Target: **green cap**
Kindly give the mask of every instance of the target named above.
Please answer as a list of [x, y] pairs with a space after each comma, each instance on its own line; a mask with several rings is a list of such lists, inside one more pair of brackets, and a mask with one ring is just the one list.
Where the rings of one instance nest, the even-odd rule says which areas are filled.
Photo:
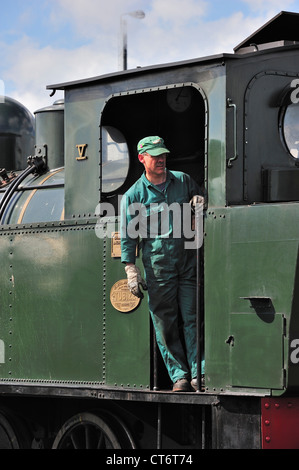
[[166, 147], [162, 138], [158, 136], [149, 136], [140, 140], [137, 146], [137, 150], [139, 154], [148, 153], [153, 156], [157, 156], [164, 153], [170, 153], [170, 152]]

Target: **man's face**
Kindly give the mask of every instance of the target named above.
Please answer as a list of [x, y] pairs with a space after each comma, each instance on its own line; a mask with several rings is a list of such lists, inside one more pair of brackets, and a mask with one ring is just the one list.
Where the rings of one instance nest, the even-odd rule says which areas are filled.
[[147, 175], [156, 177], [160, 176], [165, 173], [166, 162], [166, 158], [167, 154], [165, 153], [164, 153], [158, 156], [152, 156], [147, 153], [138, 156], [140, 162], [143, 163]]

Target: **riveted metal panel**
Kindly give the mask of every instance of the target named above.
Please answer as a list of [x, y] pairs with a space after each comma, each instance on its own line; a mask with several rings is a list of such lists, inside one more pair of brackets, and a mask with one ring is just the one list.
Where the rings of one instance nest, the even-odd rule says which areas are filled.
[[[111, 239], [109, 235], [102, 238], [97, 235], [94, 224], [80, 223], [70, 226], [65, 222], [58, 225], [34, 224], [34, 227], [0, 232], [0, 255], [2, 268], [0, 278], [2, 287], [0, 295], [1, 308], [0, 323], [1, 356], [0, 369], [0, 382], [66, 383], [110, 385], [120, 387], [148, 388], [150, 384], [150, 339], [148, 306], [146, 297], [137, 308], [130, 311], [122, 312], [115, 308], [110, 299], [110, 293], [114, 284], [121, 280], [126, 283], [125, 270], [118, 256], [111, 257]], [[117, 229], [114, 223], [108, 225], [108, 231]]]
[[299, 449], [299, 430], [298, 426], [299, 412], [299, 401], [298, 397], [293, 397], [289, 397], [263, 398], [261, 402], [261, 409], [262, 413], [261, 417], [262, 437], [262, 449]]
[[5, 381], [12, 380], [51, 382], [95, 382], [102, 380], [102, 267], [101, 242], [94, 234], [94, 227], [85, 225], [69, 227], [35, 228], [19, 231], [1, 232], [1, 259], [2, 269], [0, 274], [2, 287], [1, 294], [0, 338], [4, 342], [5, 352], [5, 361], [0, 368], [1, 379]]
[[[115, 250], [114, 254], [111, 246], [114, 241], [113, 235], [118, 228], [118, 220], [112, 219], [108, 220], [102, 219], [106, 235], [103, 241], [103, 325], [105, 335], [104, 384], [120, 387], [145, 388], [150, 387], [150, 319], [149, 315], [147, 293], [145, 292], [144, 298], [139, 302], [134, 302], [133, 295], [131, 307], [128, 301], [129, 292], [127, 288], [127, 280], [125, 271], [120, 259], [120, 252]], [[119, 303], [115, 306], [111, 297], [113, 291], [119, 299]], [[142, 271], [142, 265], [140, 253], [138, 253], [136, 263]]]
[[[299, 233], [297, 221], [299, 204], [265, 205], [245, 206], [208, 210], [205, 222], [205, 341], [206, 367], [206, 387], [209, 391], [231, 389], [239, 393], [248, 387], [248, 393], [264, 393], [268, 389], [277, 394], [283, 394], [286, 387], [298, 385], [298, 376], [296, 365], [292, 365], [292, 374], [289, 375], [287, 366], [289, 359], [291, 339], [298, 338], [298, 302], [296, 298], [298, 279], [298, 247]], [[260, 300], [262, 305], [256, 304], [255, 300]]]

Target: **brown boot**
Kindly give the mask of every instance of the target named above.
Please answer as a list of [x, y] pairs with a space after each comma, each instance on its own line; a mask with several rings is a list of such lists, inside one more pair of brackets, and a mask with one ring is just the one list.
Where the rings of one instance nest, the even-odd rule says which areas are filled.
[[[196, 377], [191, 380], [191, 386], [194, 391], [197, 391], [198, 389], [198, 384], [197, 377]], [[200, 383], [201, 387], [200, 386], [201, 390], [204, 390], [205, 388], [205, 378], [203, 374], [201, 377], [201, 385]]]
[[192, 389], [195, 391], [197, 391], [198, 387], [197, 377], [196, 377], [192, 379], [190, 384], [191, 384]]
[[180, 379], [174, 383], [173, 388], [172, 390], [175, 392], [192, 392], [193, 390], [188, 380], [183, 378], [181, 379]]

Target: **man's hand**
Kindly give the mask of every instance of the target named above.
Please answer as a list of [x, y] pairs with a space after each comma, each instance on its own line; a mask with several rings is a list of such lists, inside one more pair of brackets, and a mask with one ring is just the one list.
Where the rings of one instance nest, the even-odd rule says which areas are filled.
[[132, 264], [127, 264], [125, 268], [126, 273], [127, 275], [128, 283], [128, 287], [132, 294], [136, 296], [137, 297], [142, 299], [144, 296], [141, 290], [140, 291], [140, 286], [144, 289], [142, 290], [147, 290], [147, 285], [143, 278], [142, 280], [141, 274], [139, 269], [136, 265]]
[[192, 210], [195, 211], [195, 206], [198, 204], [204, 204], [204, 197], [199, 195], [194, 195], [191, 199], [189, 203], [190, 203]]

